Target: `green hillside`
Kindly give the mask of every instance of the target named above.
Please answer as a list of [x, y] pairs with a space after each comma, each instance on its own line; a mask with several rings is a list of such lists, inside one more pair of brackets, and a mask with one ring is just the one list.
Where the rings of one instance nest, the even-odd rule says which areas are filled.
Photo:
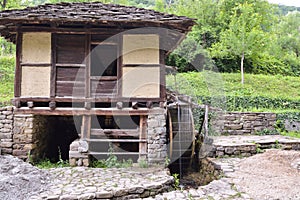
[[245, 74], [245, 85], [240, 84], [240, 74], [234, 73], [190, 72], [188, 73], [181, 73], [176, 75], [176, 77], [169, 75], [167, 79], [167, 83], [168, 87], [181, 93], [185, 93], [190, 95], [200, 103], [205, 103], [212, 104], [215, 106], [226, 107], [227, 110], [247, 110], [251, 111], [256, 110], [268, 111], [281, 110], [295, 110], [300, 109], [300, 77], [296, 77], [276, 75], [275, 76], [269, 75], [263, 75]]

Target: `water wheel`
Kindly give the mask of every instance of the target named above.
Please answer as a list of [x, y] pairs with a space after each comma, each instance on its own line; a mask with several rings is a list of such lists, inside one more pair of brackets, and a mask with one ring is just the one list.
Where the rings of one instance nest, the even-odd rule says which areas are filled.
[[168, 151], [168, 156], [170, 160], [170, 165], [169, 167], [172, 173], [177, 173], [182, 174], [191, 164], [192, 158], [194, 154], [195, 148], [195, 132], [193, 116], [191, 106], [188, 104], [181, 103], [173, 106], [168, 106], [168, 115], [167, 120], [168, 118], [167, 129], [169, 142]]

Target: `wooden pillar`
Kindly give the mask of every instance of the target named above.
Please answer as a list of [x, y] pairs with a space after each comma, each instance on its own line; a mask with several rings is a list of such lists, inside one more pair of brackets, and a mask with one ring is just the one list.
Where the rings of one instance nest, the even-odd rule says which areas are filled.
[[15, 75], [14, 92], [14, 96], [16, 97], [20, 97], [21, 93], [21, 75], [22, 71], [21, 67], [21, 63], [22, 45], [22, 39], [23, 37], [19, 27], [18, 26], [17, 34], [16, 51], [16, 60]]
[[81, 138], [80, 138], [81, 140], [90, 139], [91, 127], [91, 116], [87, 115], [84, 115], [82, 119], [81, 134]]
[[139, 142], [139, 160], [144, 160], [146, 159], [147, 147], [147, 142], [144, 141], [147, 141], [147, 116], [143, 115], [141, 115], [140, 118], [140, 134], [139, 138], [141, 142]]

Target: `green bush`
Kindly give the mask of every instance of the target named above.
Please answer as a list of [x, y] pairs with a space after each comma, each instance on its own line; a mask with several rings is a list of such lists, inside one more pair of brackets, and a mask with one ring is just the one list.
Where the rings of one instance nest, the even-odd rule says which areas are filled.
[[10, 100], [13, 98], [14, 82], [14, 74], [15, 62], [15, 58], [13, 57], [0, 57], [0, 106], [6, 105], [10, 104]]
[[[300, 101], [298, 100], [294, 100], [275, 98], [274, 99], [266, 97], [256, 96], [236, 96], [216, 97], [202, 96], [198, 96], [197, 99], [198, 99], [198, 103], [202, 104], [206, 104], [216, 106], [223, 108], [224, 108], [229, 111], [245, 111], [249, 110], [250, 111], [254, 109], [263, 109], [267, 110], [280, 109], [291, 109], [300, 110]], [[217, 104], [214, 102], [218, 102], [219, 105], [215, 105]], [[220, 100], [223, 99], [223, 101]]]

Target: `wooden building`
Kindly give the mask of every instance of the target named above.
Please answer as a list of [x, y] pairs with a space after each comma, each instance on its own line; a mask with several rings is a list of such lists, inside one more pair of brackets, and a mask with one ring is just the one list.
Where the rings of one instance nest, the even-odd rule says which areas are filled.
[[114, 153], [118, 155], [135, 155], [139, 158], [149, 159], [149, 141], [151, 129], [151, 116], [165, 116], [166, 111], [165, 70], [164, 62], [166, 55], [172, 51], [184, 38], [187, 32], [191, 30], [194, 23], [193, 19], [139, 8], [95, 2], [91, 3], [69, 3], [47, 4], [20, 10], [9, 10], [0, 12], [0, 34], [8, 40], [16, 44], [15, 88], [13, 101], [17, 113], [50, 116], [80, 116], [80, 127], [78, 131], [80, 138], [71, 145], [70, 157], [76, 160], [93, 155], [107, 155], [108, 144], [118, 144]]

